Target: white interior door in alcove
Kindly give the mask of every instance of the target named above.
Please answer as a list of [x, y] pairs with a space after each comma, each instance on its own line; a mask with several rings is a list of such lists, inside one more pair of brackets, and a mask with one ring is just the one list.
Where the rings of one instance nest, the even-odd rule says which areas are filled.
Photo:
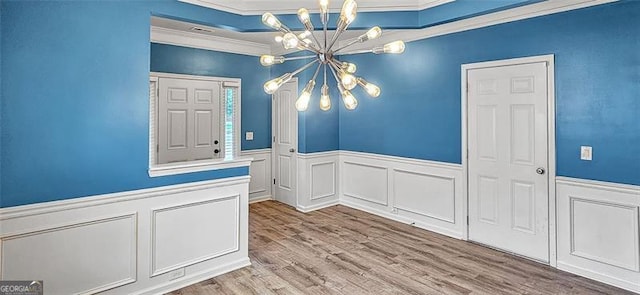
[[296, 152], [298, 141], [297, 111], [294, 104], [297, 97], [297, 80], [293, 78], [290, 82], [286, 83], [273, 95], [272, 111], [273, 117], [272, 123], [273, 129], [273, 155], [274, 171], [273, 175], [274, 181], [274, 196], [276, 200], [294, 207], [298, 206], [296, 193], [297, 181], [297, 161]]

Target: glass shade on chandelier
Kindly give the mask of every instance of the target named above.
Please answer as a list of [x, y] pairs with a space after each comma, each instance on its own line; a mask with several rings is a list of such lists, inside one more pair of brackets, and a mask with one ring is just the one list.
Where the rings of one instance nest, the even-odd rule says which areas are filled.
[[370, 96], [374, 98], [379, 97], [381, 92], [380, 87], [356, 75], [357, 67], [354, 63], [338, 59], [339, 57], [354, 54], [368, 53], [381, 54], [399, 54], [404, 52], [405, 46], [404, 41], [395, 41], [367, 50], [345, 51], [350, 46], [376, 39], [382, 36], [382, 29], [377, 26], [372, 27], [363, 34], [352, 40], [340, 42], [342, 46], [338, 48], [333, 48], [341, 35], [356, 18], [358, 6], [356, 0], [345, 0], [336, 23], [336, 28], [331, 38], [328, 37], [329, 7], [329, 0], [319, 0], [320, 14], [320, 20], [322, 24], [322, 43], [314, 33], [315, 28], [311, 20], [311, 15], [306, 8], [300, 8], [297, 12], [298, 19], [304, 28], [302, 32], [294, 32], [282, 23], [276, 16], [268, 12], [263, 14], [262, 21], [265, 25], [282, 33], [275, 37], [275, 41], [280, 44], [286, 49], [296, 49], [308, 51], [313, 55], [291, 57], [264, 55], [260, 57], [260, 63], [264, 66], [270, 66], [284, 63], [290, 60], [313, 59], [313, 61], [294, 71], [268, 81], [264, 85], [264, 91], [269, 94], [273, 94], [285, 83], [301, 72], [317, 63], [317, 67], [313, 76], [306, 84], [295, 103], [297, 111], [306, 111], [310, 104], [317, 77], [322, 68], [324, 80], [320, 92], [319, 108], [324, 111], [331, 110], [332, 104], [327, 83], [327, 72], [330, 72], [335, 79], [343, 104], [347, 110], [357, 109], [358, 101], [351, 91], [359, 86]]

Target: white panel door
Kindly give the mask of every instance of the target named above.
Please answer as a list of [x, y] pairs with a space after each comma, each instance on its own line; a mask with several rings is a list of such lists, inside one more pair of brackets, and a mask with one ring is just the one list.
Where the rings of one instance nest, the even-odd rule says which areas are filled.
[[220, 83], [212, 81], [165, 78], [159, 78], [158, 124], [158, 155], [157, 164], [176, 162], [210, 159], [220, 157], [220, 102], [221, 92]]
[[296, 208], [297, 204], [296, 188], [297, 180], [296, 150], [297, 146], [297, 111], [294, 104], [297, 96], [297, 81], [292, 81], [283, 85], [273, 96], [274, 122], [273, 121], [274, 131], [274, 168], [275, 190], [274, 188], [275, 199]]
[[546, 62], [468, 70], [468, 131], [469, 145], [468, 165], [469, 189], [469, 239], [497, 248], [545, 262], [549, 262], [548, 195], [548, 179], [546, 172], [548, 164], [547, 109], [547, 75]]

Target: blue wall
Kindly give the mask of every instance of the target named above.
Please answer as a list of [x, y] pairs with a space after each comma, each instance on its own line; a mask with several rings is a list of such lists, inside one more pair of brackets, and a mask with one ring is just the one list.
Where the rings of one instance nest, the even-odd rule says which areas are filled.
[[[265, 81], [270, 79], [269, 69], [260, 66], [259, 57], [237, 54], [233, 54], [200, 49], [151, 43], [151, 71], [184, 74], [238, 78], [242, 78], [241, 108], [243, 115], [241, 125], [242, 149], [245, 150], [271, 148], [271, 99], [269, 95], [265, 94], [261, 87]], [[254, 132], [254, 141], [246, 141], [244, 135], [248, 131]]]
[[[340, 149], [384, 154], [455, 163], [461, 163], [460, 86], [460, 66], [467, 63], [555, 53], [557, 175], [640, 185], [640, 1], [627, 1], [505, 24], [408, 43], [405, 54], [400, 56], [383, 56], [361, 55], [348, 58], [358, 64], [359, 70], [366, 78], [381, 85], [383, 92], [379, 99], [362, 102], [354, 112], [340, 111]], [[593, 145], [593, 161], [580, 161], [580, 145]], [[358, 94], [364, 100], [366, 95]]]
[[157, 12], [163, 14], [174, 13], [179, 16], [204, 22], [233, 21], [237, 16], [172, 1], [63, 1], [57, 2], [35, 1], [2, 1], [1, 72], [2, 114], [1, 145], [0, 206], [5, 207], [188, 182], [221, 178], [248, 174], [247, 167], [165, 177], [150, 178], [147, 174], [148, 158], [148, 82], [150, 53], [149, 32], [151, 14]]

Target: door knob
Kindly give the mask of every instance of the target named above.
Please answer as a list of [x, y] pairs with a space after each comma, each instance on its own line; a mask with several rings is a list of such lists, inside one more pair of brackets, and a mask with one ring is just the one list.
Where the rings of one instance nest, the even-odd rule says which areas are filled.
[[541, 175], [545, 173], [545, 172], [544, 168], [540, 167], [536, 169], [536, 173]]
[[219, 149], [215, 149], [214, 152], [216, 154], [217, 154], [221, 151]]
[[290, 150], [288, 151], [292, 153], [296, 151], [295, 150], [294, 148], [290, 148], [292, 149], [288, 149]]

